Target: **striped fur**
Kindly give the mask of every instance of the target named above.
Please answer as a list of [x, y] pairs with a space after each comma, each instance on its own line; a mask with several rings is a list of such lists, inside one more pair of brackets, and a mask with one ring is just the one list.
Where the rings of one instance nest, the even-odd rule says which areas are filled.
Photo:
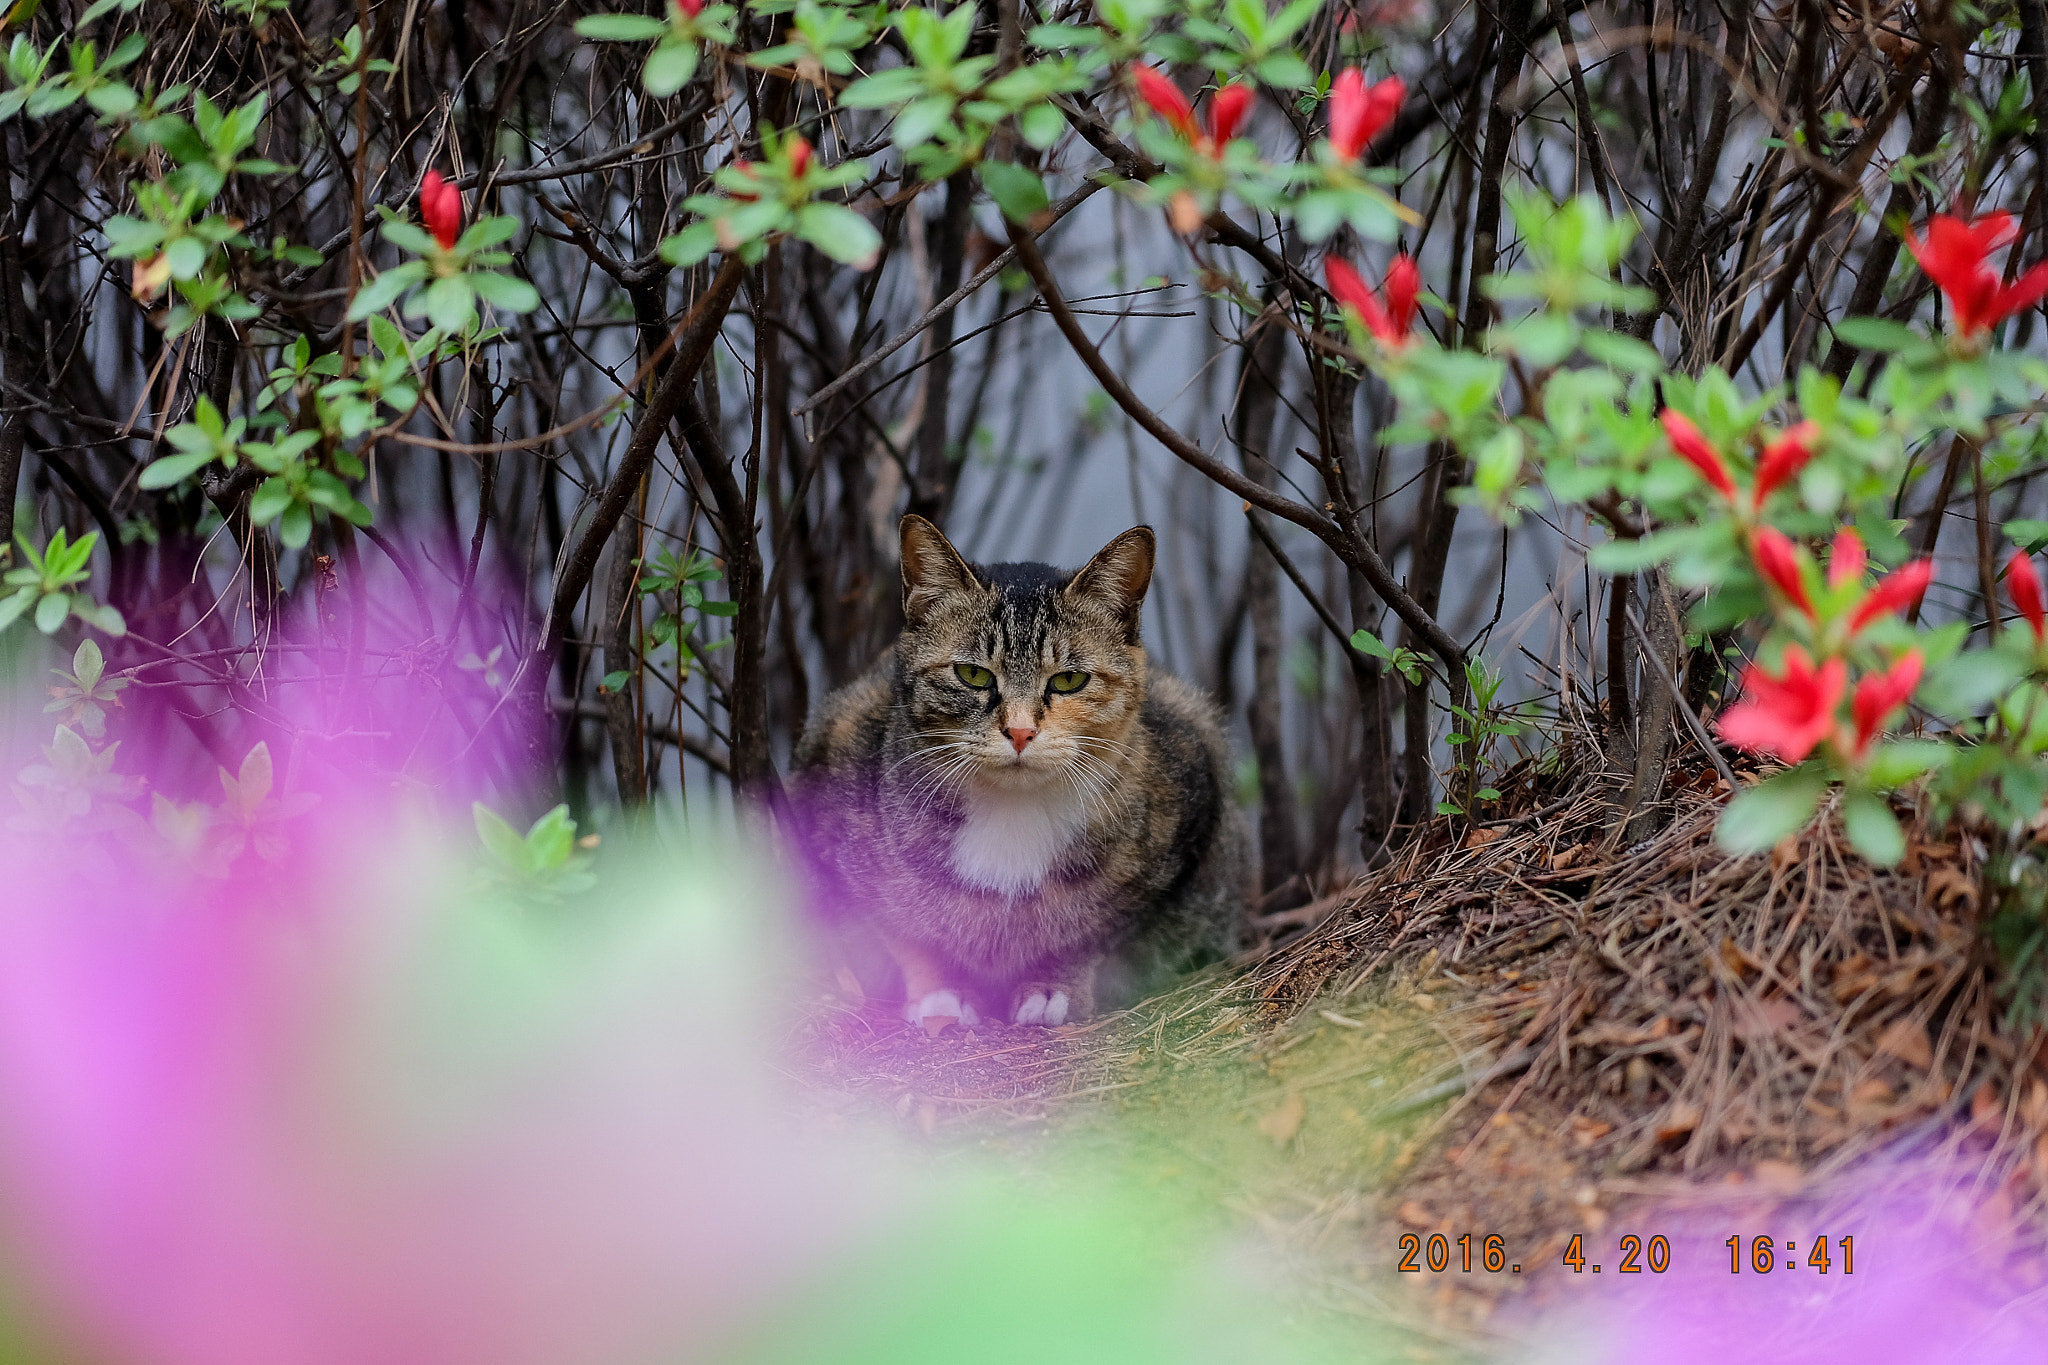
[[[879, 933], [903, 973], [910, 1015], [993, 1013], [1025, 1022], [1056, 1022], [1088, 1013], [1100, 973], [1105, 994], [1122, 998], [1174, 971], [1229, 952], [1244, 894], [1245, 835], [1230, 794], [1228, 754], [1213, 706], [1175, 678], [1149, 676], [1137, 624], [1154, 557], [1150, 529], [1127, 531], [1076, 574], [1033, 563], [970, 567], [932, 524], [913, 516], [902, 524], [906, 629], [868, 675], [826, 698], [798, 747], [796, 791], [839, 905]], [[1054, 689], [1077, 672], [1088, 678], [1069, 694]]]

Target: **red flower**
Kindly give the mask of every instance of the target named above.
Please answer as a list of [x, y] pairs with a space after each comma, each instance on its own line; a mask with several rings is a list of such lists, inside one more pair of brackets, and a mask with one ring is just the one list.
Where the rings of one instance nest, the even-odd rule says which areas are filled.
[[1854, 752], [1859, 758], [1865, 752], [1870, 742], [1882, 729], [1887, 718], [1911, 696], [1921, 677], [1924, 661], [1921, 651], [1916, 648], [1899, 657], [1885, 673], [1870, 675], [1859, 681], [1852, 699], [1852, 712], [1855, 728]]
[[462, 198], [460, 192], [434, 169], [428, 169], [421, 183], [419, 193], [420, 208], [422, 220], [444, 250], [452, 249], [460, 235], [462, 214]]
[[1247, 85], [1231, 84], [1219, 89], [1210, 102], [1207, 113], [1210, 126], [1209, 143], [1212, 149], [1219, 150], [1232, 139], [1253, 105], [1255, 92]]
[[1199, 134], [1190, 103], [1177, 86], [1156, 68], [1140, 65], [1132, 69], [1140, 97], [1183, 138], [1193, 142]]
[[1724, 496], [1733, 501], [1736, 494], [1735, 486], [1722, 459], [1695, 424], [1681, 413], [1667, 407], [1659, 415], [1666, 434], [1675, 452], [1694, 466], [1707, 481]]
[[1827, 582], [1830, 589], [1838, 589], [1846, 584], [1861, 581], [1867, 560], [1864, 544], [1854, 527], [1845, 525], [1838, 532], [1834, 541], [1828, 568]]
[[1925, 240], [1908, 233], [1907, 245], [1925, 273], [1937, 283], [1949, 300], [1958, 336], [1968, 338], [1988, 329], [2006, 317], [2032, 305], [2048, 294], [2048, 262], [2038, 263], [2010, 285], [2003, 284], [1999, 273], [1987, 263], [1991, 252], [2011, 239], [2015, 231], [2010, 215], [2002, 212], [1988, 215], [1973, 224], [1955, 216], [1936, 214], [1930, 219]]
[[786, 147], [790, 165], [790, 173], [793, 178], [800, 178], [805, 175], [813, 157], [813, 147], [801, 134], [791, 138]]
[[1883, 578], [1856, 608], [1849, 621], [1849, 627], [1852, 634], [1860, 631], [1877, 618], [1912, 607], [1924, 594], [1933, 574], [1934, 566], [1930, 559], [1919, 559], [1911, 562]]
[[1418, 304], [1420, 289], [1419, 269], [1412, 257], [1402, 254], [1389, 267], [1384, 286], [1386, 302], [1384, 307], [1349, 263], [1334, 255], [1325, 258], [1326, 274], [1332, 293], [1340, 303], [1354, 309], [1366, 326], [1378, 340], [1389, 347], [1398, 348], [1407, 344]]
[[673, 7], [683, 20], [693, 19], [701, 12], [705, 0], [672, 0]]
[[1746, 669], [1743, 678], [1744, 700], [1720, 717], [1717, 727], [1723, 737], [1740, 747], [1776, 755], [1789, 763], [1797, 763], [1837, 729], [1836, 711], [1846, 683], [1846, 666], [1841, 659], [1829, 659], [1816, 670], [1810, 657], [1797, 645], [1788, 645], [1782, 659], [1783, 677], [1774, 677], [1756, 664]]
[[1761, 576], [1784, 597], [1811, 619], [1816, 615], [1801, 569], [1798, 550], [1790, 539], [1772, 527], [1760, 526], [1752, 533], [1751, 542], [1753, 560]]
[[1362, 70], [1354, 67], [1341, 72], [1332, 84], [1330, 95], [1329, 135], [1332, 149], [1339, 158], [1346, 161], [1356, 160], [1368, 145], [1397, 115], [1405, 95], [1405, 86], [1399, 77], [1391, 77], [1367, 88]]
[[1817, 423], [1807, 419], [1787, 430], [1764, 450], [1759, 462], [1752, 494], [1752, 506], [1760, 508], [1768, 494], [1797, 473], [1811, 459], [1813, 442], [1820, 436], [1821, 430]]
[[2043, 600], [2040, 581], [2026, 551], [2018, 549], [2011, 558], [2007, 572], [2007, 588], [2016, 608], [2032, 627], [2038, 644], [2048, 638], [2048, 616], [2044, 616]]

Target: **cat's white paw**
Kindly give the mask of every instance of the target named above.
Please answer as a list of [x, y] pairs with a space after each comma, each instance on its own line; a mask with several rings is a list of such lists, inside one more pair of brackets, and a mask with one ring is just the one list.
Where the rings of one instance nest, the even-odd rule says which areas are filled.
[[956, 990], [940, 989], [906, 1005], [904, 1015], [907, 1022], [934, 1032], [945, 1025], [937, 1021], [958, 1022], [962, 1027], [971, 1028], [980, 1024], [978, 1013]]
[[1018, 1025], [1041, 1025], [1047, 1027], [1057, 1027], [1065, 1022], [1069, 1008], [1069, 996], [1064, 990], [1055, 989], [1049, 992], [1035, 989], [1026, 994], [1016, 1007], [1013, 1022]]

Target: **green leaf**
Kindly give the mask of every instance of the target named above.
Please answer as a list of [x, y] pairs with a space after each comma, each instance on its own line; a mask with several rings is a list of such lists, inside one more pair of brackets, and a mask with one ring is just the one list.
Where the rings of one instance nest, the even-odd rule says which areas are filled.
[[69, 614], [70, 606], [70, 595], [59, 592], [43, 595], [36, 605], [34, 620], [37, 629], [45, 635], [52, 634], [61, 626]]
[[535, 310], [540, 304], [540, 297], [534, 287], [526, 281], [510, 275], [491, 272], [472, 272], [465, 277], [477, 296], [493, 306], [508, 312], [522, 314]]
[[1040, 150], [1049, 149], [1063, 136], [1067, 128], [1067, 119], [1057, 106], [1046, 103], [1035, 105], [1023, 111], [1017, 119], [1020, 135], [1027, 144]]
[[1367, 630], [1360, 629], [1355, 631], [1350, 638], [1350, 645], [1361, 652], [1386, 661], [1393, 661], [1393, 651], [1376, 636]]
[[474, 802], [473, 807], [473, 818], [480, 840], [488, 852], [499, 861], [518, 872], [525, 873], [532, 871], [527, 842], [505, 820], [481, 802]]
[[617, 670], [605, 675], [601, 684], [605, 691], [613, 693], [622, 692], [630, 683], [632, 679], [631, 672], [624, 670]]
[[534, 822], [525, 838], [532, 866], [539, 872], [563, 866], [573, 854], [576, 824], [569, 814], [569, 808], [565, 802], [553, 808]]
[[295, 502], [285, 509], [279, 524], [280, 540], [289, 549], [301, 549], [309, 542], [311, 530], [311, 511], [306, 503]]
[[281, 478], [273, 477], [264, 481], [252, 494], [248, 512], [251, 522], [257, 525], [264, 525], [282, 515], [293, 502], [291, 487]]
[[210, 450], [193, 453], [163, 456], [144, 468], [138, 477], [137, 484], [141, 489], [152, 490], [174, 486], [213, 462], [214, 456]]
[[1950, 745], [1934, 740], [1905, 740], [1881, 744], [1872, 751], [1865, 769], [1866, 779], [1875, 789], [1890, 789], [1907, 783], [1930, 771], [1943, 767], [1953, 758], [1955, 751]]
[[1666, 369], [1661, 355], [1654, 347], [1633, 337], [1594, 328], [1583, 333], [1579, 341], [1580, 349], [1591, 358], [1628, 373], [1639, 374], [1660, 374]]
[[1817, 766], [1803, 766], [1779, 774], [1737, 795], [1720, 816], [1716, 832], [1717, 842], [1730, 853], [1743, 854], [1767, 850], [1805, 825], [1811, 818], [1829, 783], [1824, 769]]
[[797, 210], [795, 234], [832, 258], [862, 270], [870, 269], [875, 263], [881, 243], [880, 234], [865, 217], [845, 206], [827, 203], [812, 203]]
[[1863, 350], [1889, 352], [1904, 350], [1918, 341], [1919, 337], [1911, 328], [1899, 322], [1871, 317], [1853, 317], [1840, 320], [1832, 328], [1835, 336], [1847, 345]]
[[669, 41], [659, 45], [651, 51], [642, 72], [642, 84], [648, 94], [661, 98], [673, 95], [689, 82], [695, 74], [699, 60], [698, 46], [694, 41]]
[[584, 16], [576, 21], [574, 28], [578, 35], [591, 40], [625, 42], [647, 41], [665, 36], [670, 29], [667, 20], [651, 16], [618, 14]]
[[422, 308], [433, 325], [453, 334], [466, 333], [476, 323], [475, 295], [467, 277], [451, 276], [436, 280], [424, 293], [423, 299], [413, 301], [407, 311]]
[[1843, 812], [1844, 828], [1852, 844], [1865, 860], [1878, 867], [1892, 867], [1903, 858], [1906, 850], [1904, 835], [1887, 802], [1881, 797], [1868, 791], [1852, 790], [1845, 797]]
[[1039, 175], [1028, 168], [1011, 162], [989, 161], [980, 166], [983, 183], [1009, 221], [1022, 225], [1028, 224], [1033, 217], [1049, 208], [1049, 198]]
[[379, 275], [360, 286], [347, 313], [348, 320], [357, 321], [387, 309], [422, 278], [424, 271], [419, 262], [409, 262]]

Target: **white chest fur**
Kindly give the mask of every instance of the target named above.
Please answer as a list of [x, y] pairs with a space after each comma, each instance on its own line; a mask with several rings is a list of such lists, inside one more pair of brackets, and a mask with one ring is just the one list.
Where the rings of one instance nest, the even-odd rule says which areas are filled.
[[1035, 790], [1013, 791], [981, 789], [968, 794], [964, 822], [955, 835], [949, 861], [955, 874], [968, 884], [1011, 896], [1037, 890], [1086, 823], [1086, 809], [1080, 794], [1062, 783]]

